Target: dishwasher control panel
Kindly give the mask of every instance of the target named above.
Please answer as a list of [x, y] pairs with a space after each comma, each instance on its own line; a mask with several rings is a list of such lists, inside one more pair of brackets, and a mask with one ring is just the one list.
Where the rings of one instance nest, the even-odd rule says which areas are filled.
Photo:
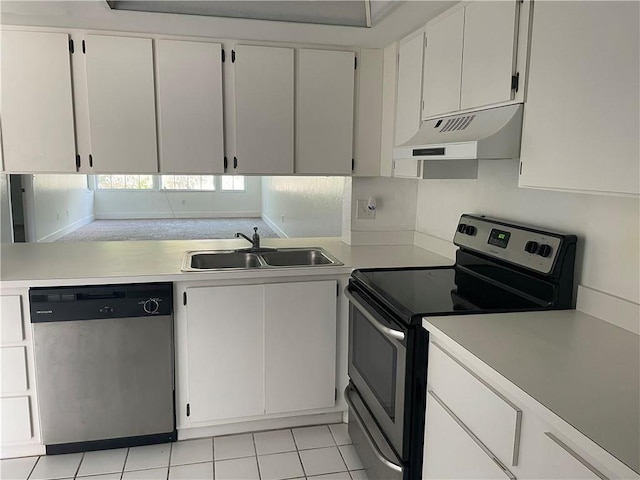
[[29, 292], [31, 315], [31, 323], [117, 318], [140, 317], [159, 315], [171, 315], [173, 308], [173, 292], [172, 283], [150, 283], [146, 284], [132, 284], [58, 287], [52, 288], [45, 287], [31, 288]]

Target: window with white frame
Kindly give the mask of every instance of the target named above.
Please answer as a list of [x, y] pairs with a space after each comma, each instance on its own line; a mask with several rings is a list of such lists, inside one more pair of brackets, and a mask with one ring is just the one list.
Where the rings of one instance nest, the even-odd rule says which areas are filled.
[[203, 175], [115, 175], [95, 175], [95, 188], [102, 190], [162, 190], [185, 191], [215, 191], [219, 189], [224, 192], [237, 191], [246, 191], [245, 176], [222, 175], [224, 176]]
[[230, 175], [222, 175], [221, 178], [221, 191], [245, 191], [245, 180], [244, 176]]
[[127, 190], [151, 190], [155, 188], [153, 175], [138, 175], [135, 174], [131, 175], [96, 175], [96, 188], [99, 189]]
[[162, 175], [160, 178], [160, 188], [164, 190], [187, 190], [210, 191], [215, 191], [215, 177], [212, 175]]

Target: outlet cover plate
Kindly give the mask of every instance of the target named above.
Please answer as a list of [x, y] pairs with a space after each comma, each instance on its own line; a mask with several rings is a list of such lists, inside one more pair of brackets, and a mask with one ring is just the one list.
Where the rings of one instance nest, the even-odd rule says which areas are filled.
[[369, 210], [367, 206], [369, 201], [365, 200], [357, 200], [357, 208], [356, 219], [361, 220], [371, 220], [375, 219], [376, 214], [376, 210]]

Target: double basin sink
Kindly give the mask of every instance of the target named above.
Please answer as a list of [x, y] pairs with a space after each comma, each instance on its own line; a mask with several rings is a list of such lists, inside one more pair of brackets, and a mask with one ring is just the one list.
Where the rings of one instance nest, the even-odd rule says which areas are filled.
[[245, 269], [261, 269], [291, 267], [334, 266], [342, 264], [323, 249], [314, 247], [315, 248], [304, 248], [266, 249], [254, 251], [248, 250], [210, 251], [186, 251], [181, 270], [190, 272], [210, 270]]

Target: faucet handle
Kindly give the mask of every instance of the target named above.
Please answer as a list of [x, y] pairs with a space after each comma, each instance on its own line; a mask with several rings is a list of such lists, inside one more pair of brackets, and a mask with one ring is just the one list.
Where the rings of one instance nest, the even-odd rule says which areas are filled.
[[257, 233], [258, 231], [258, 227], [253, 227], [254, 233], [258, 234]]

